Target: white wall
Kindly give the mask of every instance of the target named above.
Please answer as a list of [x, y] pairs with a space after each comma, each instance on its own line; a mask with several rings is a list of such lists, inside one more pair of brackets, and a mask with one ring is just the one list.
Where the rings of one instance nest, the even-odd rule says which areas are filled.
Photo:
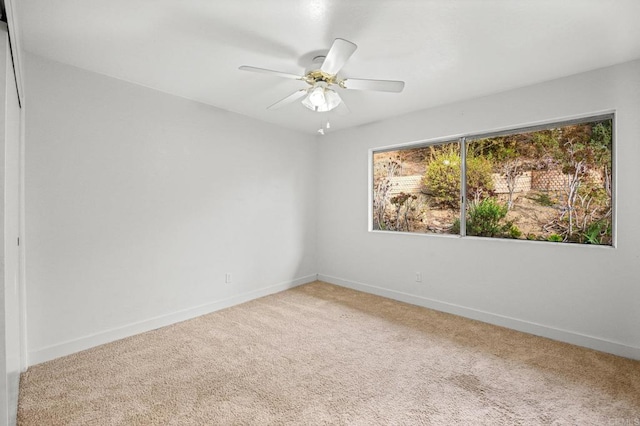
[[[640, 186], [640, 61], [629, 63], [474, 100], [423, 111], [345, 131], [327, 134], [319, 143], [318, 196], [318, 268], [321, 279], [410, 302], [602, 350], [640, 359]], [[518, 241], [368, 232], [368, 151], [373, 148], [462, 134], [489, 131], [563, 119], [611, 110], [616, 110], [616, 157], [617, 243], [615, 249]], [[417, 271], [423, 272], [424, 283], [413, 282]]]
[[[26, 185], [28, 333], [29, 365], [312, 280], [317, 272], [327, 281], [631, 357], [640, 358], [640, 228], [636, 219], [640, 208], [640, 167], [640, 102], [639, 61], [487, 97], [412, 114], [316, 138], [288, 131], [214, 108], [29, 55], [27, 61]], [[368, 152], [372, 148], [558, 120], [616, 110], [617, 245], [615, 249], [518, 241], [374, 233], [368, 232]], [[423, 272], [424, 283], [414, 283], [415, 271]], [[233, 273], [233, 284], [224, 284], [224, 272]]]
[[[316, 145], [313, 137], [282, 129], [215, 108], [29, 55], [25, 58], [27, 97], [26, 138], [27, 308], [29, 365], [316, 279]], [[225, 273], [232, 272], [232, 283], [224, 284]]]
[[15, 424], [16, 419], [19, 381], [21, 366], [20, 328], [21, 313], [19, 248], [17, 244], [20, 228], [20, 161], [21, 141], [20, 136], [21, 116], [6, 28], [5, 23], [0, 23], [0, 172], [1, 230], [2, 238], [0, 272], [2, 279], [2, 291], [0, 291], [0, 356], [0, 425]]

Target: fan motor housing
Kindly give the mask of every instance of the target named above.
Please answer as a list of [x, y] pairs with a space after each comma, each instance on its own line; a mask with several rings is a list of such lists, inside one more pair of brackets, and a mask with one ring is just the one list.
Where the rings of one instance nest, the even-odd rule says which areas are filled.
[[319, 82], [324, 82], [328, 85], [337, 84], [337, 76], [333, 75], [327, 74], [318, 69], [319, 70], [315, 70], [309, 71], [305, 74], [305, 80], [308, 84], [313, 85]]
[[337, 75], [333, 75], [322, 72], [320, 68], [325, 60], [326, 56], [322, 55], [313, 57], [312, 64], [305, 72], [304, 80], [310, 85], [315, 85], [316, 83], [323, 82], [329, 85], [335, 84], [339, 84], [338, 80]]

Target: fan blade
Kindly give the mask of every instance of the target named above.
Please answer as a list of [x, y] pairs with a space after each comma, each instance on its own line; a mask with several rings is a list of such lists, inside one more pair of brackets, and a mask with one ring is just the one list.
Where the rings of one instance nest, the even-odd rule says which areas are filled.
[[303, 77], [298, 75], [277, 71], [266, 69], [249, 66], [244, 65], [239, 67], [240, 70], [261, 73], [276, 75], [277, 76], [292, 79], [301, 80], [305, 79]]
[[306, 95], [308, 91], [308, 89], [302, 89], [295, 92], [281, 100], [273, 104], [266, 109], [277, 109], [293, 102], [302, 97]]
[[397, 93], [402, 92], [405, 83], [402, 81], [380, 80], [356, 79], [346, 79], [342, 81], [341, 86], [347, 89], [362, 90], [368, 90], [390, 92], [395, 92]]
[[321, 71], [327, 74], [336, 75], [355, 51], [358, 47], [355, 44], [343, 39], [337, 38], [334, 41], [321, 67]]

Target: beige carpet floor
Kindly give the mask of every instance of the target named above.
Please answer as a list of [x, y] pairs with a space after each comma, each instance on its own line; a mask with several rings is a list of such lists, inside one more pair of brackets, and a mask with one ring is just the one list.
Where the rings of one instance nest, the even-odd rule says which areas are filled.
[[640, 425], [640, 362], [585, 349], [323, 283], [316, 282], [224, 310], [31, 367], [21, 378], [18, 425], [267, 425], [271, 424], [428, 425], [478, 424], [495, 425]]

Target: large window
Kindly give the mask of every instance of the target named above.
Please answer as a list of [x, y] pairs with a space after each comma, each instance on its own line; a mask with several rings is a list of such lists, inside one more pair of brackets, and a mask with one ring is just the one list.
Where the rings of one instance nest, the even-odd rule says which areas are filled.
[[613, 191], [613, 117], [609, 115], [566, 123], [478, 136], [471, 135], [457, 140], [398, 149], [373, 152], [372, 224], [373, 230], [420, 233], [455, 234], [482, 237], [606, 245], [612, 245]]

